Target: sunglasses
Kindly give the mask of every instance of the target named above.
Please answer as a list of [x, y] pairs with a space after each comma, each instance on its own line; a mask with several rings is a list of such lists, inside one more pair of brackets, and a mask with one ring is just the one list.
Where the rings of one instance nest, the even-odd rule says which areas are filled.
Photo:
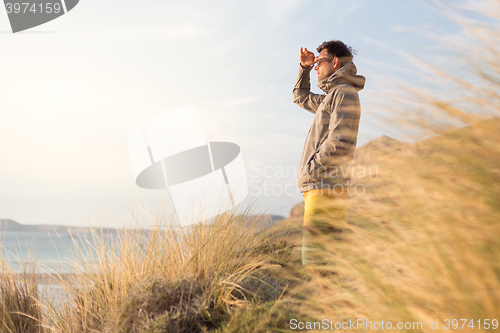
[[321, 61], [327, 61], [329, 62], [333, 60], [334, 59], [328, 58], [321, 58], [316, 61], [316, 64], [319, 68], [321, 65]]

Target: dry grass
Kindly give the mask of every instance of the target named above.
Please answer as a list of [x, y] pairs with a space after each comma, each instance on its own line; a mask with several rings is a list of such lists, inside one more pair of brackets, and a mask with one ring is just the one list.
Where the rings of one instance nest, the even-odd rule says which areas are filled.
[[293, 258], [292, 249], [283, 239], [277, 240], [254, 232], [258, 218], [250, 223], [240, 223], [240, 217], [220, 216], [211, 226], [199, 226], [182, 230], [160, 228], [159, 225], [148, 231], [127, 230], [117, 233], [113, 242], [109, 242], [101, 235], [96, 234], [94, 241], [87, 244], [98, 244], [91, 250], [82, 248], [78, 270], [83, 273], [74, 275], [73, 281], [61, 281], [68, 296], [62, 308], [51, 310], [52, 326], [58, 332], [198, 332], [220, 328], [229, 323], [233, 313], [254, 308], [279, 299], [294, 277], [282, 270], [273, 251], [280, 250], [280, 258]]
[[219, 217], [210, 225], [200, 225], [183, 229], [165, 228], [166, 221], [162, 219], [154, 221], [155, 227], [150, 230], [124, 229], [110, 234], [94, 229], [92, 239], [75, 239], [73, 257], [76, 274], [63, 274], [53, 277], [62, 289], [63, 302], [41, 297], [38, 292], [36, 274], [15, 275], [6, 264], [2, 266], [0, 303], [3, 328], [0, 332], [42, 332], [42, 325], [45, 330], [53, 332], [199, 332], [216, 330], [239, 332], [244, 326], [251, 330], [267, 330], [281, 327], [285, 329], [293, 311], [284, 303], [280, 302], [287, 290], [302, 280], [290, 271], [283, 269], [283, 265], [293, 265], [301, 263], [293, 244], [287, 243], [285, 234], [261, 232], [258, 227], [261, 217], [257, 216], [249, 221], [248, 214], [239, 216], [224, 215]]
[[45, 331], [41, 304], [39, 300], [38, 289], [38, 283], [35, 273], [25, 270], [20, 274], [15, 274], [5, 262], [0, 257], [0, 332], [7, 332], [11, 333], [24, 332], [31, 332], [36, 333]]
[[[306, 313], [320, 320], [326, 318], [337, 321], [364, 319], [374, 322], [423, 322], [422, 331], [447, 331], [443, 325], [445, 319], [475, 319], [475, 331], [479, 330], [476, 320], [497, 319], [500, 312], [500, 241], [497, 236], [500, 232], [500, 204], [500, 174], [496, 166], [500, 165], [500, 119], [479, 124], [472, 129], [465, 129], [419, 143], [420, 151], [411, 156], [381, 155], [371, 160], [379, 166], [380, 178], [358, 180], [366, 186], [366, 195], [352, 198], [350, 203], [349, 230], [342, 242], [330, 245], [327, 250], [334, 263], [321, 269], [337, 273], [321, 280], [328, 290], [320, 293], [304, 309], [309, 309]], [[428, 321], [440, 321], [440, 330], [428, 330]]]

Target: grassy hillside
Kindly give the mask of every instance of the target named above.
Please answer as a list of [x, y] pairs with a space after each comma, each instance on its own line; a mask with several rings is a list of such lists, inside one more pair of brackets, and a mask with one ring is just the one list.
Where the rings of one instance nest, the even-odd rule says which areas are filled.
[[[40, 298], [33, 275], [10, 275], [9, 267], [3, 262], [0, 284], [0, 321], [3, 332], [82, 332], [247, 332], [292, 331], [291, 320], [318, 321], [327, 318], [334, 323], [364, 318], [374, 322], [422, 322], [466, 318], [477, 320], [496, 319], [500, 310], [500, 265], [498, 258], [500, 251], [500, 206], [497, 201], [500, 196], [500, 120], [492, 119], [398, 149], [390, 148], [372, 149], [364, 163], [378, 167], [378, 177], [355, 179], [366, 188], [364, 195], [351, 196], [348, 217], [348, 231], [341, 242], [329, 244], [325, 251], [332, 262], [314, 271], [300, 264], [301, 211], [262, 232], [255, 232], [258, 218], [254, 219], [255, 225], [240, 216], [222, 216], [210, 228], [203, 227], [186, 230], [180, 240], [178, 234], [160, 227], [144, 235], [131, 230], [119, 231], [119, 243], [110, 248], [104, 234], [96, 234], [96, 256], [91, 258], [75, 255], [75, 267], [81, 272], [73, 276], [60, 276], [59, 281], [66, 293], [66, 300], [57, 308], [50, 299]], [[414, 331], [446, 331], [442, 325], [440, 330], [428, 330], [425, 326]]]

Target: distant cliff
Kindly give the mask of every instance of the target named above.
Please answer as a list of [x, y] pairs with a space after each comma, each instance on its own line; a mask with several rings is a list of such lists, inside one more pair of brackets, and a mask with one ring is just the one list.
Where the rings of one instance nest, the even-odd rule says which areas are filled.
[[[72, 227], [57, 225], [23, 225], [11, 219], [0, 219], [0, 232], [8, 231], [19, 232], [49, 232], [53, 231], [58, 232], [87, 233], [91, 231], [91, 228], [81, 227]], [[284, 216], [274, 215], [251, 215], [247, 216], [237, 216], [235, 220], [252, 227], [256, 230], [260, 230], [265, 229], [284, 219]], [[117, 229], [106, 228], [101, 229], [105, 232], [115, 231]]]
[[[24, 225], [10, 219], [0, 219], [0, 232], [6, 231], [25, 232], [47, 232], [49, 231], [64, 232], [83, 233], [91, 231], [91, 228], [79, 227], [72, 227], [56, 225]], [[115, 230], [115, 229], [105, 228], [107, 229], [101, 229], [106, 232]]]

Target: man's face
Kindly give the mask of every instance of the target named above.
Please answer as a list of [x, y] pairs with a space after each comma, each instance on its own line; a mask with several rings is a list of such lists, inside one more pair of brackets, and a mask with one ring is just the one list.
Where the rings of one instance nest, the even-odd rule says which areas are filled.
[[323, 49], [315, 59], [315, 61], [319, 61], [314, 68], [317, 72], [318, 77], [318, 81], [330, 76], [334, 73], [340, 68], [338, 65], [338, 58], [331, 56], [326, 49]]

